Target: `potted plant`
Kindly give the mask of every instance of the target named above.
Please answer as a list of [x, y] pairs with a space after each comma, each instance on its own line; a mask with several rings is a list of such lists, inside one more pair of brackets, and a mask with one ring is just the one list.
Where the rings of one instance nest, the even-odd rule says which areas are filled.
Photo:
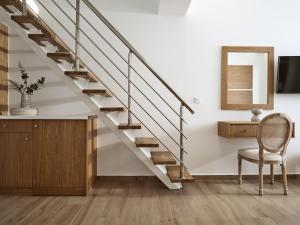
[[45, 82], [45, 77], [42, 77], [35, 82], [33, 83], [29, 83], [29, 78], [28, 74], [20, 61], [18, 65], [22, 81], [22, 83], [16, 81], [10, 80], [8, 80], [10, 88], [14, 89], [15, 90], [21, 94], [21, 99], [20, 108], [15, 108], [10, 111], [12, 115], [37, 115], [38, 111], [34, 108], [32, 108], [31, 100], [31, 96], [32, 96], [34, 92], [38, 91], [40, 88]]

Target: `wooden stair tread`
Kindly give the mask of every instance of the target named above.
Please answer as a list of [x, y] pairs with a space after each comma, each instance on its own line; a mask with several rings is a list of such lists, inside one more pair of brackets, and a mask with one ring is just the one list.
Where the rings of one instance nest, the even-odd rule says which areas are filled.
[[8, 6], [14, 6], [20, 11], [22, 11], [22, 8], [19, 2], [19, 5], [18, 2], [15, 0], [1, 0], [0, 2], [0, 6], [1, 6], [9, 13], [13, 13], [15, 12], [11, 10]]
[[74, 58], [71, 53], [67, 52], [50, 52], [52, 53], [47, 53], [47, 56], [52, 59], [57, 63], [59, 64], [62, 63], [60, 60], [64, 60], [72, 64], [75, 62]]
[[25, 23], [29, 23], [35, 26], [38, 26], [34, 20], [34, 17], [31, 15], [25, 15], [27, 16], [19, 15], [14, 15], [10, 17], [12, 18], [11, 19], [18, 24], [24, 29], [26, 30], [30, 30], [30, 28], [25, 25]]
[[28, 34], [28, 37], [34, 41], [41, 46], [45, 46], [45, 44], [41, 43], [44, 41], [49, 43], [57, 47], [58, 51], [62, 52], [63, 51], [67, 51], [67, 50], [55, 37], [47, 35], [48, 34]]
[[19, 24], [22, 28], [26, 30], [30, 30], [31, 29], [24, 24], [30, 24], [36, 28], [37, 29], [42, 31], [42, 33], [49, 35], [54, 32], [52, 32], [50, 31], [47, 26], [46, 26], [40, 21], [38, 17], [35, 17], [32, 13], [28, 12], [29, 13], [25, 16], [21, 15], [17, 15], [11, 16], [11, 19], [15, 22]]
[[73, 56], [68, 52], [50, 52], [52, 53], [47, 53], [47, 55], [55, 57], [60, 57], [58, 58], [63, 57], [68, 57]]
[[122, 130], [129, 129], [141, 129], [142, 127], [140, 123], [134, 123], [130, 124], [126, 123], [122, 123], [117, 127]]
[[187, 182], [193, 181], [194, 179], [192, 175], [191, 175], [186, 167], [184, 170], [184, 177], [182, 180], [180, 177], [180, 166], [178, 165], [173, 165], [171, 166], [166, 166], [167, 172], [168, 175], [172, 183]]
[[165, 151], [152, 151], [151, 154], [151, 158], [153, 162], [153, 164], [158, 165], [171, 165], [175, 164], [176, 166], [176, 161], [174, 157], [171, 152]]
[[159, 147], [159, 143], [156, 138], [142, 137], [137, 138], [135, 139], [136, 147]]
[[[0, 5], [6, 9], [7, 6], [15, 6], [21, 13], [23, 9], [22, 4], [20, 1], [16, 0], [1, 0], [0, 3]], [[9, 13], [13, 13], [13, 11], [11, 11], [11, 10], [7, 8], [7, 10]]]
[[[59, 60], [64, 60], [70, 63], [70, 64], [74, 64], [75, 62], [75, 60], [73, 56], [70, 52], [62, 52], [56, 51], [58, 52], [48, 52], [47, 55], [50, 58], [56, 62], [56, 63], [60, 64], [63, 63]], [[85, 73], [81, 71], [66, 71], [69, 72], [70, 77], [73, 74], [83, 75]], [[83, 68], [83, 65], [80, 64], [80, 68]], [[89, 72], [85, 72], [88, 73], [89, 75]]]
[[13, 15], [12, 14], [11, 19], [14, 21], [18, 23], [30, 23], [34, 20], [34, 16], [29, 14], [27, 15]]
[[124, 107], [103, 107], [99, 109], [101, 110], [99, 111], [104, 112], [124, 112], [125, 111]]
[[65, 75], [69, 76], [76, 75], [81, 76], [85, 76], [89, 75], [89, 72], [87, 71], [65, 71]]
[[9, 13], [13, 13], [15, 12], [8, 7], [8, 4], [4, 4], [1, 2], [0, 1], [0, 6], [1, 6]]
[[89, 95], [102, 95], [106, 97], [112, 97], [112, 95], [108, 90], [102, 89], [83, 89], [82, 92]]
[[46, 35], [42, 33], [40, 34], [28, 34], [28, 36], [30, 39], [42, 41], [49, 41], [53, 38], [50, 36]]
[[91, 82], [98, 82], [98, 80], [91, 74], [87, 71], [65, 71], [65, 75], [68, 76], [73, 79], [78, 78], [83, 78], [89, 80]]

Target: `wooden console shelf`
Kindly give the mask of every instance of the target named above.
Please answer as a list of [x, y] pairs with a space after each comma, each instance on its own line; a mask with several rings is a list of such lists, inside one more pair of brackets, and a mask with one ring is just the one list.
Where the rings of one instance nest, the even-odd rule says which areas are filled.
[[[260, 122], [236, 121], [219, 121], [218, 124], [218, 135], [227, 138], [256, 138], [256, 133], [259, 123]], [[294, 125], [292, 138], [293, 137], [294, 139], [295, 135], [295, 124], [292, 125]]]
[[93, 185], [96, 175], [96, 156], [97, 122], [95, 118], [89, 118], [85, 119], [0, 119], [0, 141], [1, 145], [0, 152], [0, 194], [6, 194], [48, 195], [87, 195]]

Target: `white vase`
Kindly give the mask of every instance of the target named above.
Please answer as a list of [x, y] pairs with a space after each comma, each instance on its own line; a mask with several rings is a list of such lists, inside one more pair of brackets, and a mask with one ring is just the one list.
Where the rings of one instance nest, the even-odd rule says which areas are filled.
[[31, 99], [31, 95], [26, 94], [22, 94], [21, 97], [20, 108], [14, 108], [10, 109], [10, 115], [19, 116], [37, 116], [38, 114], [38, 109], [36, 108], [32, 108]]
[[25, 94], [25, 93], [21, 95], [21, 100], [20, 107], [23, 108], [31, 108], [32, 104], [31, 103], [31, 95], [27, 94]]
[[252, 109], [251, 112], [253, 115], [251, 119], [252, 122], [260, 122], [261, 119], [260, 116], [263, 112], [263, 110], [261, 109]]

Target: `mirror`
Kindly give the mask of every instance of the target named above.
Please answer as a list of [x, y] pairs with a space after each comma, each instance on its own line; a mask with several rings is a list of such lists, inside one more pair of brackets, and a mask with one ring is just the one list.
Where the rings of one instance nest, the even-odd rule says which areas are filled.
[[273, 109], [274, 79], [274, 47], [226, 47], [222, 47], [222, 90], [221, 105], [222, 109], [241, 109], [247, 110], [255, 108], [266, 109]]

